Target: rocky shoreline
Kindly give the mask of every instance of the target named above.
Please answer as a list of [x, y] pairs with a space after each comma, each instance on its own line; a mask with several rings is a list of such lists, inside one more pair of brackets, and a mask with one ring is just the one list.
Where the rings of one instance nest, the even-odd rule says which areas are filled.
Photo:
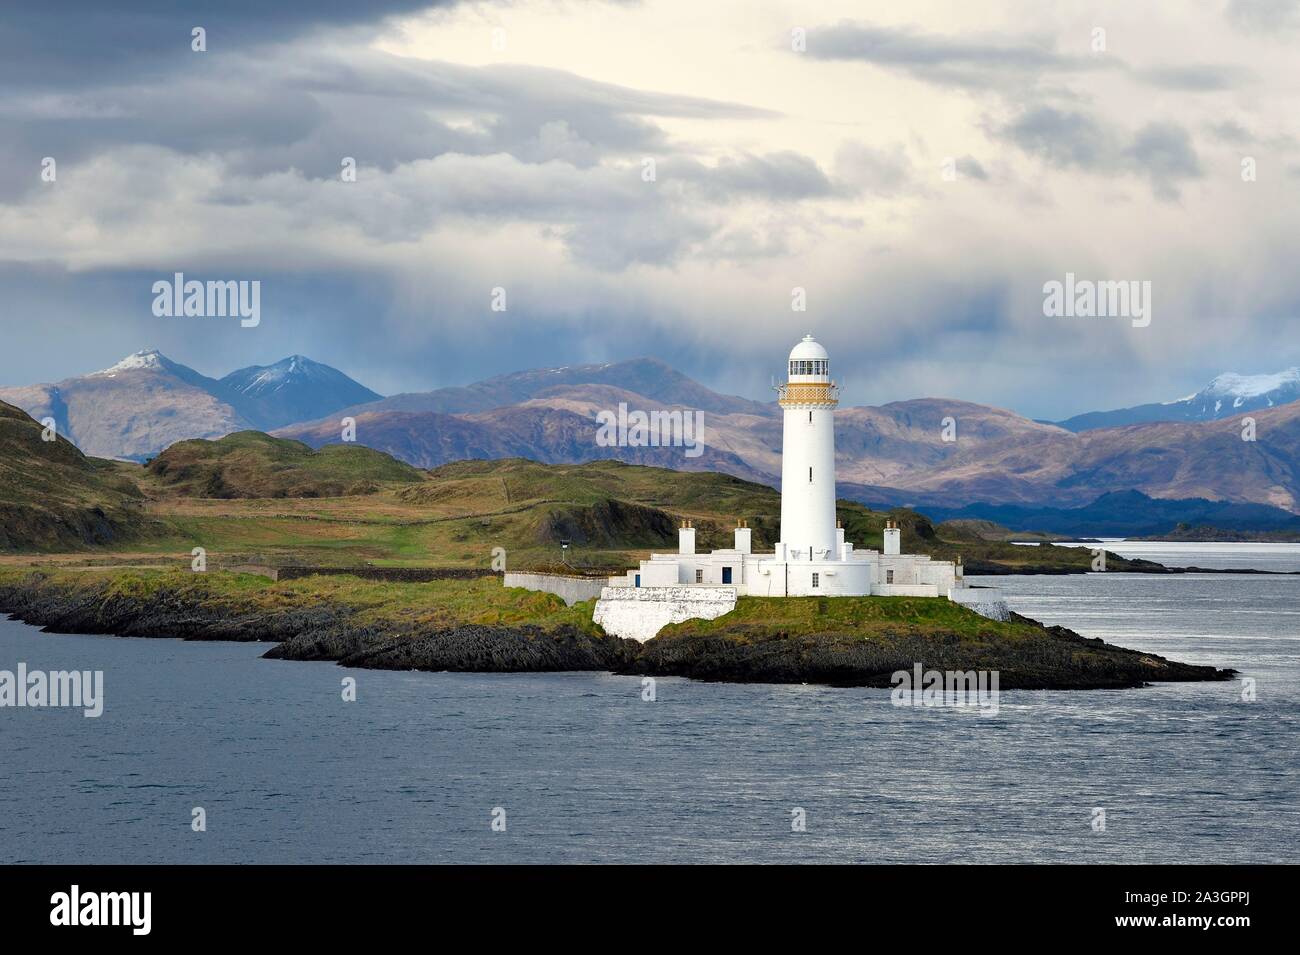
[[1001, 689], [1088, 689], [1137, 687], [1148, 683], [1232, 679], [1235, 671], [1180, 663], [1152, 654], [1126, 649], [1013, 615], [1013, 621], [1034, 628], [1028, 636], [1006, 637], [991, 631], [977, 636], [909, 632], [906, 626], [865, 639], [851, 633], [790, 634], [773, 631], [661, 636], [647, 643], [585, 633], [569, 625], [546, 630], [535, 626], [379, 627], [359, 621], [354, 610], [331, 605], [249, 611], [234, 605], [194, 604], [165, 589], [146, 595], [108, 593], [52, 584], [38, 573], [0, 588], [0, 612], [52, 632], [188, 639], [275, 642], [265, 656], [269, 659], [335, 661], [342, 666], [375, 669], [478, 672], [610, 671], [625, 674], [686, 677], [706, 681], [773, 683], [815, 683], [839, 686], [890, 687], [893, 672], [912, 669], [916, 662], [931, 670], [998, 670]]

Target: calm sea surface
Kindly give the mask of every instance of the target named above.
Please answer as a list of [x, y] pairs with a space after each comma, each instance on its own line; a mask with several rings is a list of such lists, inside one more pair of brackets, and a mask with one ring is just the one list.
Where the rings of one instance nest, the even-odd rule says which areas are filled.
[[1253, 569], [1277, 572], [1300, 572], [1300, 545], [1289, 543], [1251, 542], [1193, 543], [1154, 541], [1129, 541], [1121, 539], [1104, 539], [1102, 544], [1078, 544], [1068, 543], [1061, 546], [1099, 547], [1123, 557], [1152, 560], [1167, 566], [1195, 566], [1210, 569]]
[[[1235, 667], [1256, 680], [1257, 701], [1241, 702], [1241, 682], [1082, 692], [1004, 692], [996, 717], [969, 710], [896, 709], [883, 690], [714, 685], [661, 678], [655, 703], [642, 702], [640, 679], [602, 674], [516, 675], [392, 673], [258, 659], [267, 646], [42, 634], [17, 622], [0, 621], [0, 669], [103, 669], [106, 701], [103, 717], [87, 720], [79, 710], [0, 709], [0, 862], [583, 862], [587, 861], [858, 862], [1294, 862], [1300, 839], [1300, 577], [1224, 576], [1101, 576], [997, 578], [1015, 608], [1035, 618], [1187, 661]], [[358, 702], [342, 702], [340, 680], [356, 677]], [[206, 810], [207, 832], [190, 831], [192, 808]], [[790, 831], [795, 807], [806, 812], [807, 832]], [[495, 807], [505, 809], [506, 832], [490, 829]], [[1105, 809], [1105, 832], [1092, 831], [1093, 808]]]

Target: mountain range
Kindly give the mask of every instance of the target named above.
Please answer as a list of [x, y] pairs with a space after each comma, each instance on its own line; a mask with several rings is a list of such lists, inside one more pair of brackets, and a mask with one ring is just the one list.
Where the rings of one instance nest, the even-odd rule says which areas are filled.
[[1146, 404], [1109, 411], [1084, 413], [1057, 423], [1062, 427], [1074, 432], [1152, 422], [1187, 421], [1211, 421], [1283, 405], [1300, 399], [1300, 368], [1293, 367], [1276, 374], [1257, 375], [1223, 374], [1216, 377], [1204, 388], [1186, 397], [1168, 402]]
[[[58, 423], [60, 432], [90, 455], [142, 460], [179, 440], [257, 428], [319, 448], [343, 440], [343, 418], [353, 419], [356, 441], [424, 469], [463, 459], [521, 457], [551, 464], [575, 464], [607, 458], [690, 471], [718, 471], [770, 485], [779, 485], [783, 417], [777, 405], [717, 393], [653, 358], [525, 371], [464, 386], [382, 397], [341, 372], [299, 356], [212, 379], [148, 350], [97, 373], [49, 385], [0, 389], [0, 398]], [[923, 398], [870, 407], [842, 407], [835, 413], [840, 496], [873, 505], [913, 505], [947, 513], [971, 503], [1076, 509], [1115, 492], [1139, 492], [1153, 498], [1249, 502], [1295, 512], [1300, 510], [1300, 402], [1286, 401], [1291, 373], [1263, 378], [1221, 377], [1195, 396], [1165, 406], [1186, 420], [1146, 421], [1105, 428], [1034, 421], [1010, 411], [952, 399]], [[683, 447], [602, 446], [597, 440], [597, 416], [622, 404], [631, 409], [703, 412], [704, 431], [698, 455]], [[1238, 414], [1248, 410], [1255, 419], [1255, 440], [1244, 440]]]
[[987, 521], [1004, 528], [1020, 531], [1031, 530], [1070, 536], [1135, 536], [1167, 534], [1181, 524], [1247, 533], [1283, 530], [1300, 535], [1300, 516], [1265, 504], [1212, 501], [1201, 498], [1183, 499], [1155, 499], [1136, 491], [1117, 491], [1104, 494], [1085, 506], [1074, 508], [977, 503], [957, 508], [926, 506], [925, 515], [936, 521]]

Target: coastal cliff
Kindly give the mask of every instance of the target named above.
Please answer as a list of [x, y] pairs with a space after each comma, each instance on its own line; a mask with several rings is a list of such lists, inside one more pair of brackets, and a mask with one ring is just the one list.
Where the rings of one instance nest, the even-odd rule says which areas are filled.
[[0, 611], [54, 632], [115, 634], [124, 636], [276, 642], [265, 657], [284, 660], [332, 660], [353, 668], [486, 672], [603, 671], [733, 682], [816, 683], [845, 686], [889, 687], [891, 674], [921, 664], [929, 669], [998, 670], [1001, 689], [1084, 689], [1134, 687], [1151, 682], [1230, 680], [1234, 671], [1191, 665], [1115, 646], [1015, 615], [1007, 622], [990, 621], [945, 600], [920, 598], [742, 599], [734, 612], [714, 621], [692, 620], [669, 627], [645, 644], [608, 636], [591, 622], [591, 601], [568, 607], [558, 597], [503, 587], [495, 578], [417, 583], [376, 582], [336, 576], [273, 583], [249, 575], [168, 571], [26, 573], [0, 572]]

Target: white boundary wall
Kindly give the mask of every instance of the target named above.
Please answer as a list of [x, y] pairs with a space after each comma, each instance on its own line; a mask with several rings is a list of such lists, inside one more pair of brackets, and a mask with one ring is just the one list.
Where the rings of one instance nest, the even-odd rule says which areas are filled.
[[518, 587], [530, 590], [551, 593], [561, 597], [570, 607], [575, 603], [600, 597], [607, 578], [589, 578], [544, 574], [507, 572], [503, 576], [504, 587]]
[[735, 609], [737, 594], [736, 587], [681, 586], [643, 587], [605, 587], [596, 605], [593, 620], [609, 634], [645, 642], [657, 635], [662, 626], [691, 619], [714, 619]]

